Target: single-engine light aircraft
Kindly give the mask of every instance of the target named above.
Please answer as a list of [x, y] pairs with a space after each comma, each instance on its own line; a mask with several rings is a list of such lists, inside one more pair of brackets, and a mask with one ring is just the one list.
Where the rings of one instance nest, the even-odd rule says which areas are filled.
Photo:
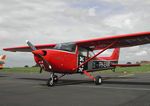
[[5, 64], [4, 59], [5, 61], [6, 55], [0, 55], [0, 69], [3, 69], [3, 64]]
[[[98, 76], [94, 77], [88, 73], [91, 72], [104, 70], [111, 69], [115, 69], [117, 65], [118, 66], [137, 66], [140, 64], [118, 64], [118, 61], [120, 48], [124, 47], [128, 47], [150, 43], [150, 32], [141, 32], [143, 33], [138, 33], [122, 35], [94, 39], [88, 40], [79, 41], [63, 43], [54, 44], [36, 45], [31, 44], [31, 42], [27, 41], [28, 46], [16, 47], [8, 48], [4, 48], [4, 50], [8, 51], [17, 52], [15, 51], [26, 52], [32, 52], [34, 56], [35, 61], [38, 65], [40, 67], [40, 71], [41, 73], [43, 69], [49, 72], [50, 72], [50, 77], [47, 82], [48, 87], [49, 86], [54, 86], [58, 79], [62, 77], [67, 74], [71, 74], [78, 73], [86, 74], [88, 76], [94, 81], [96, 85], [102, 84], [102, 80], [101, 76]], [[98, 55], [102, 53], [107, 49], [111, 49], [114, 48], [114, 50], [111, 56], [109, 57], [98, 57]], [[95, 54], [94, 54], [93, 50], [99, 50], [99, 52]], [[56, 73], [58, 73], [63, 74], [60, 76], [56, 76], [55, 72]]]

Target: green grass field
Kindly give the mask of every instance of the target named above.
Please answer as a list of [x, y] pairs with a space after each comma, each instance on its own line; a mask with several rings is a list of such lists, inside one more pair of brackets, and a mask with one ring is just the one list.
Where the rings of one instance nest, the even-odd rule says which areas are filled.
[[24, 68], [25, 67], [21, 68], [9, 68], [0, 70], [0, 71], [7, 72], [39, 72], [40, 68], [38, 67]]
[[[133, 72], [131, 73], [136, 72], [150, 72], [150, 65], [144, 65], [143, 63], [143, 65], [136, 67], [120, 67], [116, 68], [116, 71], [114, 72], [121, 73], [125, 73], [125, 72], [129, 73]], [[40, 68], [38, 67], [34, 67], [32, 68], [16, 68], [4, 69], [0, 70], [0, 71], [5, 72], [39, 72]], [[112, 70], [107, 70], [103, 71], [100, 71], [100, 73], [108, 72], [112, 72]]]

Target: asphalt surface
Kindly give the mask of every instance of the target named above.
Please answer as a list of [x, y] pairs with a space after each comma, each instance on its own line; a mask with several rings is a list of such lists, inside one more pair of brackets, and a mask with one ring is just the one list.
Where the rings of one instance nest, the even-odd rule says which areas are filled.
[[124, 73], [120, 74], [116, 73], [105, 73], [100, 75], [103, 77], [103, 84], [101, 85], [94, 85], [93, 81], [85, 75], [70, 75], [66, 76], [59, 80], [55, 87], [48, 87], [46, 86], [46, 82], [49, 76], [49, 73], [41, 73], [43, 74], [36, 73], [14, 72], [0, 72], [0, 106], [48, 106], [46, 105], [53, 106], [150, 106], [150, 73], [138, 73], [132, 74]]

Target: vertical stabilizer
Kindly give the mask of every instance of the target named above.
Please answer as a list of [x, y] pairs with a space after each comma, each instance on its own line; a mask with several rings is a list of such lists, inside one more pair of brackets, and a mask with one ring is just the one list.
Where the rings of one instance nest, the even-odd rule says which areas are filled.
[[113, 60], [118, 60], [119, 59], [120, 49], [121, 48], [115, 48], [111, 56], [109, 57]]
[[3, 67], [3, 64], [5, 64], [4, 61], [6, 57], [6, 55], [1, 55], [0, 58], [0, 69], [4, 68]]
[[2, 60], [5, 60], [6, 56], [7, 55], [4, 55], [0, 56], [1, 61]]
[[118, 62], [119, 58], [120, 50], [120, 48], [115, 48], [113, 51], [111, 56], [109, 57], [98, 57], [99, 60], [103, 60], [116, 61]]

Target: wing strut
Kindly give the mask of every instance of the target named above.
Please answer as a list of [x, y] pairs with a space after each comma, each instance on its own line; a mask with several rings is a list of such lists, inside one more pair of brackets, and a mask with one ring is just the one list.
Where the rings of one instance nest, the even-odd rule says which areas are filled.
[[88, 73], [87, 71], [83, 71], [84, 75], [85, 74], [95, 81], [95, 78]]
[[106, 50], [112, 46], [119, 41], [117, 40], [115, 40], [115, 41], [103, 49], [95, 55], [92, 57], [88, 59], [77, 67], [75, 68], [72, 69], [75, 70], [79, 68], [94, 58], [105, 51]]

